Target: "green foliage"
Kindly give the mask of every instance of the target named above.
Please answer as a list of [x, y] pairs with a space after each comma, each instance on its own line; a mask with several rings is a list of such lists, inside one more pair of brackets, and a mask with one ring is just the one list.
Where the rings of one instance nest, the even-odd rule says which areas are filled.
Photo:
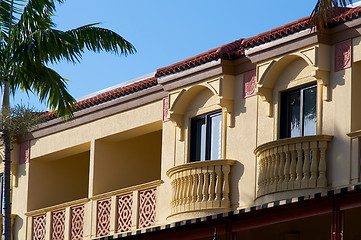
[[127, 55], [137, 52], [132, 44], [116, 33], [110, 30], [98, 27], [97, 24], [91, 24], [67, 31], [62, 31], [55, 29], [55, 25], [52, 18], [55, 12], [56, 2], [60, 3], [64, 0], [30, 0], [26, 1], [18, 0], [1, 0], [0, 5], [0, 83], [3, 85], [4, 80], [8, 82], [13, 93], [20, 89], [26, 92], [30, 91], [36, 93], [39, 97], [40, 101], [47, 103], [51, 110], [57, 110], [58, 116], [71, 115], [74, 108], [75, 99], [69, 93], [67, 87], [67, 80], [62, 77], [55, 71], [47, 67], [47, 63], [57, 63], [58, 61], [65, 60], [74, 63], [80, 62], [83, 53], [88, 50], [95, 52], [104, 51], [126, 56]]
[[8, 108], [2, 109], [2, 113], [0, 119], [0, 123], [1, 129], [7, 129], [10, 135], [12, 142], [16, 141], [18, 137], [23, 136], [29, 133], [35, 126], [43, 121], [42, 117], [42, 113], [37, 111], [33, 108], [25, 107], [27, 106], [18, 104], [13, 108]]

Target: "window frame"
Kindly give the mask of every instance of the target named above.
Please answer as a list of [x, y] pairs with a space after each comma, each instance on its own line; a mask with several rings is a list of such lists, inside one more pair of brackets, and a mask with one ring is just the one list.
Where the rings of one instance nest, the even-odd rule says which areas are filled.
[[[201, 115], [190, 118], [190, 123], [189, 146], [190, 144], [189, 151], [189, 162], [194, 162], [210, 160], [218, 160], [216, 159], [211, 159], [212, 145], [211, 137], [212, 133], [212, 123], [211, 118], [217, 116], [221, 116], [220, 124], [220, 128], [219, 139], [220, 143], [222, 140], [222, 124], [223, 119], [222, 118], [222, 110], [218, 110], [210, 112]], [[205, 135], [206, 133], [205, 140], [206, 138], [204, 149], [199, 149], [203, 146], [199, 146], [199, 143], [197, 139], [198, 134], [194, 134], [197, 132], [197, 125], [194, 123], [204, 119], [205, 123]], [[204, 155], [204, 159], [198, 159], [201, 151], [205, 151]], [[218, 159], [220, 159], [221, 153], [221, 149], [219, 151], [219, 155]], [[219, 148], [221, 146], [221, 142], [220, 144]]]
[[[309, 136], [304, 134], [304, 124], [303, 120], [304, 116], [304, 91], [313, 88], [316, 90], [315, 105], [316, 122], [315, 129], [315, 136], [317, 133], [317, 124], [318, 118], [317, 120], [318, 115], [317, 113], [318, 109], [317, 104], [318, 99], [317, 82], [313, 82], [282, 91], [280, 94], [280, 112], [279, 117], [280, 121], [279, 126], [279, 138], [282, 139], [287, 138], [291, 138], [290, 125], [290, 118], [289, 111], [290, 113], [289, 99], [288, 97], [292, 94], [296, 93], [300, 93], [300, 113], [299, 118], [300, 116], [301, 133], [300, 137]], [[288, 107], [284, 108], [284, 106], [285, 105]]]

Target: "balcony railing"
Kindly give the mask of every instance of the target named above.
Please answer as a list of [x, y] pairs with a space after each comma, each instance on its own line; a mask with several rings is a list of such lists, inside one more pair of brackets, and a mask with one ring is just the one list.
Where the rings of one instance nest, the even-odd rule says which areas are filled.
[[43, 240], [58, 239], [56, 240], [69, 239], [74, 240], [87, 239], [104, 236], [151, 226], [155, 224], [156, 189], [162, 181], [158, 180], [152, 182], [126, 188], [84, 199], [70, 202], [42, 209], [37, 210], [27, 213], [29, 228], [27, 239]]
[[171, 179], [172, 191], [171, 210], [171, 214], [175, 214], [185, 212], [201, 210], [222, 208], [226, 209], [230, 207], [229, 192], [229, 175], [231, 166], [236, 162], [233, 160], [212, 160], [210, 161], [205, 161], [189, 163], [174, 167], [168, 170], [167, 174]]
[[326, 167], [326, 155], [327, 143], [332, 140], [332, 136], [322, 135], [318, 135], [314, 136], [309, 136], [293, 138], [283, 139], [271, 142], [261, 145], [254, 150], [259, 159], [258, 190], [257, 195], [258, 197], [266, 194], [283, 191], [310, 188], [320, 188], [327, 187]]

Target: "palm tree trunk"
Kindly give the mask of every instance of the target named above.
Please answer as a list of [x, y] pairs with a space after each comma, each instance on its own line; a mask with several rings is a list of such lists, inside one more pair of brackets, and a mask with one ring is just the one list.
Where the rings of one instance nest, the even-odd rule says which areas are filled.
[[[10, 135], [7, 129], [3, 124], [3, 130], [4, 152], [5, 150], [4, 157], [4, 216], [4, 240], [11, 240], [11, 232], [12, 234], [11, 227], [11, 195], [10, 190], [11, 192], [10, 177], [11, 159], [10, 155], [11, 147], [10, 145], [11, 141]], [[3, 85], [3, 94], [1, 110], [1, 114], [7, 113], [10, 108], [10, 89], [8, 80], [4, 80]]]

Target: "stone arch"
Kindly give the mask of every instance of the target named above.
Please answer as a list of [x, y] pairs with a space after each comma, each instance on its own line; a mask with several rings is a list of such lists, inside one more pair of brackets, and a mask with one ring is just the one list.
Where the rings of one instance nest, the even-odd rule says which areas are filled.
[[203, 82], [181, 89], [169, 93], [169, 107], [168, 118], [174, 122], [179, 128], [183, 125], [183, 117], [188, 107], [194, 98], [202, 91], [206, 89], [208, 91], [217, 98], [217, 103], [226, 113], [231, 113], [233, 109], [233, 91], [234, 81], [233, 77], [227, 76], [228, 77], [223, 76]]
[[[268, 116], [272, 118], [272, 108], [273, 90], [277, 83], [280, 75], [293, 63], [297, 60], [301, 61], [305, 64], [305, 68], [309, 66], [311, 70], [308, 77], [313, 78], [317, 81], [324, 86], [328, 86], [328, 81], [329, 69], [320, 69], [319, 65], [320, 59], [318, 59], [319, 46], [316, 46], [311, 48], [307, 49], [284, 56], [278, 58], [265, 63], [259, 64], [257, 66], [257, 80], [258, 84], [257, 87], [256, 94], [261, 96], [266, 103], [268, 103], [269, 107]], [[326, 93], [325, 99], [328, 100], [328, 91], [326, 88]], [[324, 51], [323, 47], [321, 50]]]
[[306, 56], [302, 54], [298, 53], [294, 53], [283, 57], [276, 61], [275, 60], [270, 63], [267, 67], [266, 71], [261, 75], [259, 77], [258, 83], [260, 87], [271, 88], [273, 88], [277, 81], [277, 79], [278, 75], [288, 67], [291, 63], [297, 59], [300, 59], [304, 61], [308, 66], [312, 66], [316, 71], [318, 69], [317, 68], [311, 60]]

